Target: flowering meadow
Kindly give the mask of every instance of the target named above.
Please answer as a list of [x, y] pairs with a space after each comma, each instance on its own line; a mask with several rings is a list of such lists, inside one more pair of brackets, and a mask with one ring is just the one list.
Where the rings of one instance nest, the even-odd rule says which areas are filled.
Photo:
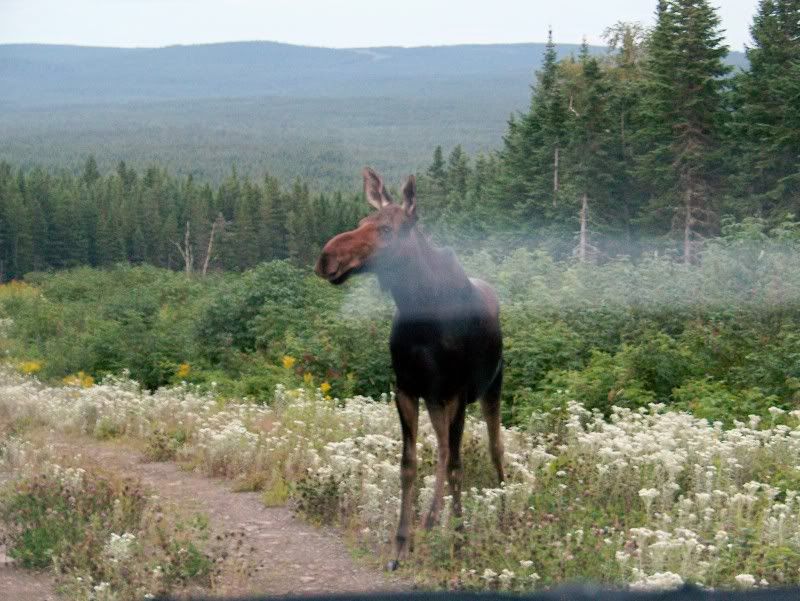
[[117, 474], [101, 470], [78, 457], [64, 458], [50, 445], [38, 445], [14, 435], [3, 442], [0, 466], [4, 472], [12, 472], [13, 478], [0, 491], [0, 533], [11, 557], [23, 568], [51, 568], [56, 578], [58, 589], [66, 598], [78, 601], [134, 601], [186, 590], [208, 591], [226, 566], [209, 548], [207, 522], [201, 515], [184, 515], [160, 501], [159, 497], [138, 482]]
[[[534, 415], [527, 430], [505, 429], [507, 483], [499, 488], [493, 480], [482, 422], [470, 416], [464, 439], [465, 488], [463, 529], [454, 528], [453, 518], [445, 513], [442, 527], [417, 532], [414, 552], [406, 564], [424, 586], [473, 589], [534, 590], [578, 579], [639, 589], [670, 588], [687, 582], [717, 589], [776, 586], [800, 583], [800, 412], [772, 408], [767, 419], [755, 417], [728, 427], [654, 404], [638, 410], [615, 408], [608, 419], [571, 400], [561, 409]], [[394, 408], [387, 398], [329, 399], [320, 390], [277, 388], [271, 406], [221, 400], [211, 392], [200, 393], [186, 384], [149, 393], [127, 378], [107, 378], [98, 385], [49, 387], [28, 376], [7, 370], [0, 372], [0, 420], [104, 438], [122, 436], [141, 440], [158, 457], [170, 456], [205, 474], [235, 479], [239, 488], [263, 490], [265, 503], [290, 503], [309, 520], [338, 525], [360, 546], [388, 555], [399, 506], [399, 425]], [[435, 437], [423, 411], [418, 448], [420, 464], [418, 509], [431, 497]], [[13, 436], [5, 442], [4, 455], [14, 453]]]

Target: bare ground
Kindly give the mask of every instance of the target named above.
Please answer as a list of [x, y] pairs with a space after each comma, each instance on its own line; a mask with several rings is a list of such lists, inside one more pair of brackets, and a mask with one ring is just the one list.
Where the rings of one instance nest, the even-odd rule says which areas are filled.
[[56, 601], [61, 598], [56, 594], [52, 577], [48, 573], [28, 571], [13, 567], [7, 560], [3, 548], [0, 546], [0, 598], [9, 600], [28, 601]]
[[[241, 554], [248, 568], [237, 574], [229, 574], [215, 587], [214, 594], [227, 596], [250, 594], [273, 595], [392, 591], [407, 590], [413, 586], [408, 582], [375, 568], [355, 562], [342, 541], [334, 532], [313, 527], [297, 519], [284, 507], [265, 507], [258, 493], [232, 492], [228, 481], [207, 478], [184, 470], [172, 462], [145, 463], [137, 449], [117, 443], [103, 443], [85, 438], [60, 439], [56, 449], [68, 455], [80, 455], [108, 470], [139, 479], [158, 494], [164, 501], [207, 516], [212, 534], [231, 555]], [[56, 599], [51, 578], [45, 574], [28, 572], [10, 567], [0, 567], [0, 597], [25, 601]]]

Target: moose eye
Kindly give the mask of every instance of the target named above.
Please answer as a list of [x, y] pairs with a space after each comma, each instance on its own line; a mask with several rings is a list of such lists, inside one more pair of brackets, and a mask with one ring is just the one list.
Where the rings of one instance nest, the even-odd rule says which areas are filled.
[[392, 234], [392, 230], [393, 231], [391, 227], [386, 225], [383, 225], [379, 227], [379, 232], [382, 237], [388, 237]]

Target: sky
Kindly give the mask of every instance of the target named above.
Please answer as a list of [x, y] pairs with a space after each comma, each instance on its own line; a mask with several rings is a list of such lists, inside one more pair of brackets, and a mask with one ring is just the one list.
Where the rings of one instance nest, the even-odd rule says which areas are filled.
[[[0, 0], [0, 43], [55, 43], [101, 46], [143, 47], [250, 40], [265, 40], [326, 47], [412, 46], [488, 43], [540, 42], [545, 40], [548, 26], [552, 26], [556, 43], [578, 43], [585, 37], [592, 44], [602, 44], [602, 31], [619, 19], [652, 24], [656, 0], [366, 0]], [[749, 40], [749, 27], [758, 0], [715, 0], [731, 50], [741, 50]]]

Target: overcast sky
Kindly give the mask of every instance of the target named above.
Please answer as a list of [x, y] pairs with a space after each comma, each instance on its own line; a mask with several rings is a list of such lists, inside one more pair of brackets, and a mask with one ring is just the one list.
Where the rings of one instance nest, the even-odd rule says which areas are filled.
[[[408, 46], [477, 43], [537, 42], [545, 40], [548, 25], [552, 25], [557, 42], [574, 43], [586, 36], [590, 43], [600, 44], [603, 29], [618, 20], [652, 22], [656, 0], [355, 0], [0, 0], [0, 43], [30, 42], [114, 46], [156, 46], [246, 40], [267, 40], [328, 47], [357, 47], [391, 45]], [[758, 0], [716, 0], [730, 47], [740, 51], [749, 39], [748, 29]]]

